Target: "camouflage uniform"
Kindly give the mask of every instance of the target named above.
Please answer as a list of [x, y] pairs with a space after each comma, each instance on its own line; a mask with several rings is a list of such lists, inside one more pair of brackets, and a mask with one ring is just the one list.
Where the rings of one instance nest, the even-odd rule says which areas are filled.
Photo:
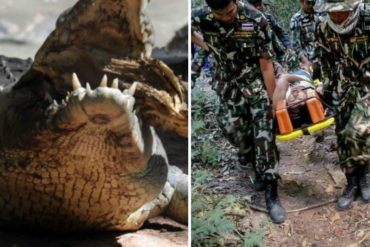
[[281, 61], [283, 56], [285, 55], [287, 49], [292, 49], [292, 47], [289, 39], [289, 35], [284, 30], [277, 22], [274, 16], [267, 12], [263, 12], [263, 13], [266, 18], [267, 19], [272, 31], [271, 36], [273, 47], [274, 50], [277, 56], [277, 61]]
[[191, 69], [191, 75], [192, 89], [195, 85], [196, 80], [200, 77], [202, 70], [203, 72], [207, 78], [213, 78], [215, 68], [214, 67], [214, 60], [211, 54], [197, 46], [195, 52], [194, 51], [194, 56], [192, 60]]
[[208, 52], [204, 50], [197, 46], [195, 49], [194, 56], [192, 60], [191, 69], [191, 76], [192, 88], [193, 86], [194, 88], [196, 79], [200, 76], [203, 65], [204, 66], [206, 59], [209, 54]]
[[290, 25], [291, 35], [291, 40], [294, 51], [298, 54], [298, 57], [302, 55], [308, 58], [312, 57], [315, 47], [315, 38], [314, 33], [315, 29], [315, 25], [319, 20], [320, 16], [317, 12], [311, 13], [305, 13], [303, 9], [302, 9], [294, 15], [291, 19]]
[[[337, 111], [336, 120], [336, 130], [338, 146], [338, 154], [342, 167], [355, 167], [359, 165], [370, 164], [370, 57], [369, 52], [370, 48], [369, 44], [370, 24], [370, 4], [360, 4], [359, 9], [359, 18], [357, 23], [351, 31], [345, 34], [339, 34], [332, 29], [329, 25], [329, 17], [319, 24], [316, 30], [317, 42], [318, 45], [315, 54], [317, 59], [321, 60], [325, 97], [330, 97]], [[343, 7], [335, 1], [339, 9]]]
[[276, 21], [273, 15], [270, 14], [266, 12], [263, 12], [263, 13], [267, 20], [271, 28], [270, 33], [274, 55], [273, 63], [274, 67], [274, 72], [276, 77], [279, 77], [286, 69], [283, 68], [285, 64], [285, 63], [284, 59], [287, 54], [287, 49], [292, 49], [289, 38], [289, 36], [281, 27]]
[[192, 30], [201, 32], [203, 37], [216, 61], [216, 71], [215, 80], [212, 86], [220, 98], [221, 105], [217, 113], [218, 122], [231, 143], [239, 147], [239, 155], [242, 160], [252, 162], [255, 166], [257, 174], [264, 180], [273, 180], [277, 178], [278, 153], [275, 143], [275, 137], [273, 133], [273, 120], [270, 101], [262, 77], [259, 66], [259, 58], [271, 58], [272, 48], [268, 32], [269, 28], [267, 21], [261, 14], [242, 2], [238, 2], [238, 11], [235, 22], [230, 25], [217, 20], [208, 7], [203, 8], [192, 11]]

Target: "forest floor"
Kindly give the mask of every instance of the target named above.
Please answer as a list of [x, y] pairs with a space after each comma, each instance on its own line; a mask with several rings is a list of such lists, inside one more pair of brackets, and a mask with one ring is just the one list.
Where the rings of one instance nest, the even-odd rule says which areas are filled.
[[[345, 185], [345, 178], [339, 167], [335, 144], [336, 140], [333, 126], [314, 136], [305, 136], [284, 142], [277, 142], [280, 155], [279, 173], [282, 179], [279, 183], [279, 191], [281, 203], [287, 209], [287, 216], [285, 222], [281, 224], [275, 224], [270, 221], [268, 215], [264, 212], [265, 206], [264, 192], [256, 192], [253, 188], [254, 173], [252, 167], [241, 166], [237, 157], [237, 151], [222, 135], [215, 120], [214, 111], [199, 113], [203, 109], [214, 106], [215, 102], [209, 103], [209, 99], [216, 97], [208, 84], [204, 82], [198, 82], [193, 97], [193, 114], [199, 121], [193, 120], [192, 149], [193, 154], [192, 173], [193, 212], [192, 229], [192, 246], [201, 246], [207, 242], [210, 246], [284, 246], [353, 247], [370, 246], [370, 204], [365, 204], [360, 198], [355, 201], [349, 210], [340, 212], [335, 210], [335, 202]], [[208, 235], [204, 234], [206, 228], [212, 223], [204, 217], [218, 211], [224, 225], [228, 222], [232, 225], [229, 229], [214, 231]], [[217, 221], [222, 222], [220, 218], [213, 221], [217, 230]]]

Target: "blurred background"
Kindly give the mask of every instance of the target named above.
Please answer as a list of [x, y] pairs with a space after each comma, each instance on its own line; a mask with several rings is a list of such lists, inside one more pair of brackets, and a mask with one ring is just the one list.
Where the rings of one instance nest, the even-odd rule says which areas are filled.
[[[77, 2], [77, 0], [0, 0], [0, 54], [13, 57], [26, 58], [30, 57], [33, 59], [36, 52], [48, 35], [54, 28], [56, 20], [60, 13]], [[148, 15], [152, 21], [154, 27], [155, 37], [155, 47], [164, 47], [171, 39], [175, 35], [175, 31], [181, 28], [187, 23], [188, 13], [188, 0], [152, 0], [146, 10]]]

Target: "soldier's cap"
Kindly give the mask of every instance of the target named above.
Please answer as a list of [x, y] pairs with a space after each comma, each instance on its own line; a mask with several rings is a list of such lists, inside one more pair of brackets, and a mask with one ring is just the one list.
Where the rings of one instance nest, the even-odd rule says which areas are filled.
[[349, 11], [353, 11], [358, 5], [358, 4], [362, 2], [362, 0], [324, 0], [323, 9], [321, 10], [328, 12], [336, 12]]

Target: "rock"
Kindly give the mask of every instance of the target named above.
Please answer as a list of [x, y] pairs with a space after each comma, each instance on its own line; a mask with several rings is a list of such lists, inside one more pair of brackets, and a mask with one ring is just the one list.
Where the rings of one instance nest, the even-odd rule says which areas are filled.
[[169, 232], [163, 233], [159, 231], [146, 229], [146, 230], [139, 231], [135, 233], [124, 234], [118, 238], [118, 243], [123, 247], [149, 247], [147, 246], [154, 247], [187, 247], [187, 233], [185, 232], [178, 233], [174, 232]]

